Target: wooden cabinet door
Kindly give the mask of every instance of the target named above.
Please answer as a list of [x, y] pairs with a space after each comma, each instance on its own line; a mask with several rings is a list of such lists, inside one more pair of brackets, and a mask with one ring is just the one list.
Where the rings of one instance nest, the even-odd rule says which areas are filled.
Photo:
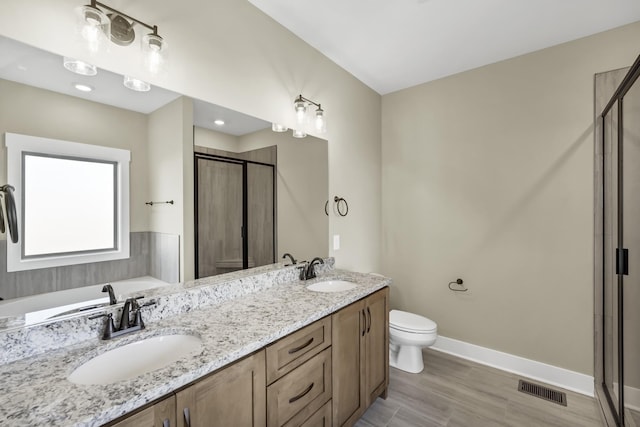
[[352, 426], [364, 412], [366, 402], [366, 398], [363, 386], [364, 370], [364, 336], [366, 332], [365, 304], [363, 300], [350, 305], [333, 314], [332, 319], [332, 349], [333, 353], [332, 360], [333, 406], [333, 427]]
[[151, 406], [112, 425], [112, 427], [176, 427], [176, 399], [173, 395]]
[[388, 322], [389, 304], [389, 289], [385, 288], [370, 296], [365, 300], [366, 304], [365, 308], [367, 317], [365, 340], [365, 387], [367, 399], [366, 407], [374, 402], [377, 397], [384, 393], [386, 398], [386, 390], [388, 386], [389, 330]]
[[177, 409], [178, 427], [212, 427], [216, 426], [255, 427], [266, 425], [266, 393], [265, 354], [263, 350], [207, 377], [184, 390], [177, 393]]

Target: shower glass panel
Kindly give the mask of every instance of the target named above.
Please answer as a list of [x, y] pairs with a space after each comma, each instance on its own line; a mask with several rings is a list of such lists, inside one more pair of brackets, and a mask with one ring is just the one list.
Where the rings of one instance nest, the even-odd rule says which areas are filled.
[[636, 411], [640, 406], [640, 335], [637, 328], [640, 323], [640, 254], [640, 86], [640, 56], [623, 80], [602, 115], [603, 166], [603, 273], [603, 389], [610, 408], [618, 426], [636, 425], [640, 420], [640, 412]]
[[623, 170], [622, 179], [624, 184], [622, 193], [623, 201], [623, 214], [624, 246], [628, 251], [628, 275], [624, 275], [622, 288], [623, 296], [622, 312], [623, 334], [623, 362], [624, 370], [623, 383], [625, 391], [624, 401], [625, 405], [626, 418], [633, 417], [640, 421], [631, 410], [638, 407], [638, 393], [640, 389], [640, 364], [638, 360], [640, 353], [640, 335], [637, 327], [640, 323], [640, 311], [637, 306], [640, 301], [640, 82], [632, 86], [623, 99], [622, 129], [623, 135]]
[[242, 163], [197, 158], [197, 223], [197, 277], [206, 277], [243, 269], [243, 167]]

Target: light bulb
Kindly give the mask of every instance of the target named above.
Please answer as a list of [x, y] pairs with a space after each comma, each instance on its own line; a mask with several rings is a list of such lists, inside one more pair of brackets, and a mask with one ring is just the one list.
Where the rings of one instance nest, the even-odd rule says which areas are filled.
[[306, 109], [307, 109], [306, 104], [301, 98], [302, 97], [298, 97], [294, 103], [294, 107], [296, 115], [296, 120], [299, 125], [301, 125], [305, 123]]
[[164, 66], [166, 62], [166, 52], [168, 47], [167, 43], [163, 39], [163, 38], [156, 34], [147, 34], [142, 39], [142, 48], [145, 67], [153, 74], [158, 74], [164, 71]]
[[319, 105], [315, 113], [315, 126], [316, 130], [320, 133], [325, 133], [326, 131], [326, 118], [323, 111]]
[[287, 131], [288, 129], [289, 128], [281, 124], [276, 123], [272, 123], [272, 131], [274, 132], [278, 132], [278, 133]]
[[93, 89], [93, 87], [88, 85], [79, 83], [76, 83], [72, 86], [76, 89], [82, 92], [91, 92]]
[[149, 83], [131, 76], [125, 75], [124, 78], [124, 86], [134, 91], [141, 92], [146, 92], [150, 90], [151, 86]]
[[103, 46], [106, 46], [110, 36], [110, 26], [111, 22], [109, 18], [106, 14], [96, 7], [87, 5], [77, 8], [78, 22], [78, 28], [81, 39], [87, 44], [88, 50], [92, 53], [96, 53], [102, 50]]
[[293, 132], [293, 137], [296, 138], [304, 138], [308, 135], [302, 130], [298, 129], [294, 129]]
[[64, 68], [77, 74], [87, 76], [95, 76], [97, 73], [97, 67], [91, 64], [82, 61], [67, 57], [63, 57], [63, 64]]

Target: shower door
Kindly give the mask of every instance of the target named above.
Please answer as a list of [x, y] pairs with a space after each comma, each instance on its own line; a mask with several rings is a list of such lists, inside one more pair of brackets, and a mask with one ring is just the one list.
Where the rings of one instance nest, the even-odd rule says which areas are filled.
[[629, 72], [601, 115], [603, 150], [603, 253], [603, 348], [603, 387], [607, 400], [618, 426], [632, 425], [630, 419], [640, 421], [640, 311], [637, 307], [640, 302], [640, 83], [636, 83], [640, 72], [640, 57]]
[[200, 278], [275, 263], [275, 165], [196, 153], [195, 158], [195, 250], [196, 254], [195, 277]]

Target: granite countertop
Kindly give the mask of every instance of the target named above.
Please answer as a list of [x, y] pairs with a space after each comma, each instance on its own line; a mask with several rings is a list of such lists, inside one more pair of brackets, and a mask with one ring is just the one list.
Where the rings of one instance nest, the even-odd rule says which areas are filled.
[[[0, 426], [100, 426], [176, 390], [321, 318], [390, 284], [391, 280], [381, 276], [329, 269], [316, 279], [307, 282], [293, 281], [281, 283], [219, 303], [156, 321], [146, 319], [147, 329], [107, 341], [101, 341], [96, 338], [9, 363], [0, 366]], [[69, 382], [66, 378], [74, 369], [93, 357], [112, 348], [154, 336], [176, 333], [192, 334], [202, 338], [202, 352], [181, 359], [167, 367], [130, 379], [107, 385], [79, 385]], [[354, 282], [360, 285], [352, 290], [334, 293], [320, 293], [307, 290], [305, 286], [317, 280], [340, 279]]]

